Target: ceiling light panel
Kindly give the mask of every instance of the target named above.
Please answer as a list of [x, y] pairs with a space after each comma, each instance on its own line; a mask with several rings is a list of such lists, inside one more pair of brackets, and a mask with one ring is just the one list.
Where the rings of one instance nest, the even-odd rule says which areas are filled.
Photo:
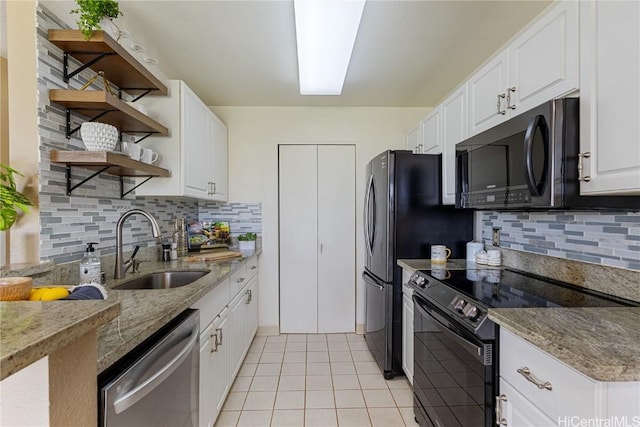
[[341, 95], [342, 89], [366, 0], [294, 0], [296, 32], [300, 88], [300, 95]]

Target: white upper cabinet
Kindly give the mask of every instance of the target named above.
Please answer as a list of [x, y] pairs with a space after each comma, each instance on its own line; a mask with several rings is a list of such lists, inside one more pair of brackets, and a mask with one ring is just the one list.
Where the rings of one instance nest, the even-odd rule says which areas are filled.
[[410, 150], [414, 153], [418, 153], [421, 152], [420, 143], [420, 127], [419, 125], [414, 128], [410, 130], [406, 137], [406, 150]]
[[510, 87], [510, 102], [507, 108], [512, 110], [512, 115], [516, 115], [539, 105], [549, 100], [571, 92], [579, 87], [579, 37], [578, 14], [579, 2], [566, 1], [560, 3], [543, 15], [511, 44], [509, 49], [510, 55], [509, 83]]
[[581, 195], [621, 194], [640, 195], [640, 3], [633, 1], [598, 1], [594, 2], [581, 2], [580, 21], [581, 34], [580, 95], [580, 150], [583, 157], [583, 178], [580, 185]]
[[437, 106], [434, 110], [430, 112], [427, 116], [420, 121], [420, 149], [419, 153], [424, 154], [440, 154], [442, 150], [441, 113], [441, 107]]
[[508, 76], [508, 52], [505, 50], [495, 57], [472, 76], [468, 81], [469, 99], [469, 135], [473, 135], [490, 128], [503, 121], [507, 115], [506, 106], [506, 90], [509, 83]]
[[147, 196], [184, 196], [207, 200], [226, 201], [228, 184], [227, 179], [227, 128], [184, 82], [175, 80], [169, 83], [169, 97], [154, 98], [152, 102], [144, 102], [150, 116], [169, 124], [171, 135], [167, 137], [150, 137], [141, 144], [158, 152], [160, 156], [159, 165], [171, 171], [171, 178], [154, 178], [136, 190], [136, 195]]
[[469, 136], [482, 132], [509, 118], [551, 99], [568, 94], [577, 89], [579, 83], [578, 2], [564, 1], [555, 4], [545, 12], [521, 33], [503, 50], [473, 75], [469, 80]]
[[442, 192], [443, 204], [455, 204], [456, 186], [455, 178], [456, 174], [455, 165], [456, 167], [455, 145], [464, 140], [467, 136], [468, 125], [467, 114], [467, 82], [455, 91], [441, 104], [442, 115]]

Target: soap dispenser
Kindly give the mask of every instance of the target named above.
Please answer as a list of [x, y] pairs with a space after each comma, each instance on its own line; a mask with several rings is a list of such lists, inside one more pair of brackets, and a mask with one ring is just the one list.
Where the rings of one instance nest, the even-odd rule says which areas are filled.
[[87, 283], [101, 284], [101, 263], [99, 258], [95, 254], [95, 249], [93, 246], [99, 243], [87, 243], [86, 252], [80, 263], [80, 284], [89, 284]]

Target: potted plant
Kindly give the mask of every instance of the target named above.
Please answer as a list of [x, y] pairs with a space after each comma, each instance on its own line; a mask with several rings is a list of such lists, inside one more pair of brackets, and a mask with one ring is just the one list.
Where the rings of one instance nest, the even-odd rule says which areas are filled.
[[257, 237], [256, 233], [250, 232], [246, 232], [238, 236], [238, 243], [240, 251], [255, 251], [255, 242]]
[[8, 230], [16, 221], [18, 214], [18, 210], [28, 213], [28, 206], [32, 206], [32, 203], [21, 193], [17, 190], [15, 182], [14, 174], [22, 176], [18, 171], [6, 165], [0, 163], [0, 192], [1, 196], [0, 201], [0, 231]]
[[[108, 20], [115, 28], [116, 40], [120, 39], [120, 31], [113, 21], [113, 19], [121, 15], [118, 2], [114, 0], [75, 0], [79, 8], [71, 10], [71, 13], [76, 13], [80, 14], [77, 24], [84, 36], [85, 40], [90, 40], [94, 30], [103, 29], [102, 25]], [[105, 21], [101, 23], [104, 19]]]

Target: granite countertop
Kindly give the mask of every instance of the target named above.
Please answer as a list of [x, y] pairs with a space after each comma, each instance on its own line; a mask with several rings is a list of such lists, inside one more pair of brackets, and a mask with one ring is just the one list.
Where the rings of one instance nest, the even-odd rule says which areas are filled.
[[[98, 351], [97, 370], [103, 371], [213, 289], [225, 278], [229, 276], [248, 258], [261, 252], [260, 248], [255, 252], [236, 259], [224, 261], [187, 263], [181, 260], [168, 262], [144, 262], [140, 272], [135, 274], [128, 273], [124, 279], [106, 281], [108, 296], [107, 300], [34, 302], [30, 301], [0, 302], [0, 380], [13, 374], [45, 356], [69, 344], [90, 331], [97, 329]], [[136, 290], [117, 290], [113, 288], [136, 277], [168, 270], [206, 270], [208, 274], [188, 285], [172, 289]]]
[[525, 308], [489, 309], [489, 318], [505, 328], [587, 376], [598, 381], [640, 381], [640, 331], [637, 326], [640, 322], [640, 307], [627, 307], [613, 308], [606, 308]]
[[[109, 295], [108, 300], [118, 300], [122, 311], [117, 317], [98, 329], [98, 373], [103, 371], [142, 342], [167, 323], [219, 285], [222, 280], [230, 275], [248, 258], [261, 252], [258, 248], [255, 253], [231, 260], [225, 261], [187, 263], [180, 260], [168, 262], [151, 262], [142, 264], [142, 272], [135, 274], [127, 273], [126, 279], [106, 281]], [[169, 270], [206, 270], [210, 273], [188, 285], [171, 289], [137, 290], [116, 290], [112, 288], [133, 278], [154, 272], [166, 271]]]
[[120, 302], [116, 297], [105, 300], [77, 301], [60, 301], [46, 302], [24, 301], [0, 302], [0, 381], [40, 359], [73, 342], [85, 334], [114, 319], [120, 311]]
[[[464, 259], [450, 259], [444, 264], [436, 264], [438, 267], [451, 270], [465, 270], [469, 268], [496, 269], [501, 269], [504, 267], [495, 267], [468, 262]], [[431, 269], [431, 259], [397, 259], [397, 265], [404, 269], [410, 270], [414, 272], [418, 270], [424, 270]]]

